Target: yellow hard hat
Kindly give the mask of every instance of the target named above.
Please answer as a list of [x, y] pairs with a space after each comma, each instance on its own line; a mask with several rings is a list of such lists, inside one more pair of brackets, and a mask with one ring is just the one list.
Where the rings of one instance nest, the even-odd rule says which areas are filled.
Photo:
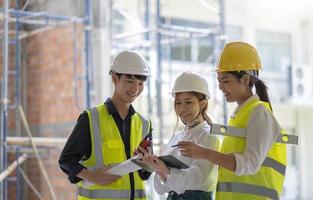
[[227, 43], [221, 53], [218, 63], [217, 72], [239, 71], [261, 70], [261, 64], [260, 59], [256, 50], [254, 47], [247, 43], [241, 42], [229, 42], [231, 43]]

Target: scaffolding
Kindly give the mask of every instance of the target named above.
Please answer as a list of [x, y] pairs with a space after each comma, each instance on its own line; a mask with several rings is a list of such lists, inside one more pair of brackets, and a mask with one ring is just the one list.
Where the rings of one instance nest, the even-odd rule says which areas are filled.
[[[84, 67], [84, 77], [75, 77], [76, 82], [79, 79], [84, 81], [85, 89], [85, 107], [90, 107], [90, 92], [91, 88], [90, 79], [90, 72], [92, 68], [91, 41], [90, 43], [91, 32], [93, 23], [92, 0], [84, 0], [84, 17], [73, 16], [69, 16], [46, 12], [40, 12], [26, 11], [25, 8], [29, 4], [29, 0], [23, 2], [24, 4], [22, 8], [19, 0], [15, 0], [15, 8], [10, 8], [9, 6], [10, 0], [3, 0], [3, 6], [0, 12], [0, 21], [2, 25], [2, 30], [0, 34], [2, 37], [2, 77], [0, 80], [1, 91], [0, 106], [1, 110], [0, 127], [1, 135], [0, 148], [1, 146], [0, 155], [1, 160], [0, 167], [1, 176], [0, 185], [0, 200], [6, 200], [8, 197], [7, 179], [5, 178], [16, 168], [18, 169], [17, 176], [21, 173], [28, 184], [29, 182], [23, 174], [19, 165], [28, 158], [26, 154], [24, 154], [20, 157], [8, 168], [8, 151], [9, 145], [23, 145], [20, 140], [26, 140], [30, 141], [39, 163], [40, 168], [47, 182], [52, 199], [57, 199], [51, 184], [47, 178], [47, 175], [40, 160], [39, 154], [35, 143], [33, 143], [31, 134], [29, 134], [29, 138], [27, 139], [19, 137], [12, 138], [8, 137], [8, 110], [14, 110], [18, 113], [23, 114], [23, 109], [21, 106], [21, 85], [20, 80], [21, 60], [21, 51], [20, 46], [21, 40], [47, 30], [57, 27], [64, 27], [70, 23], [74, 24], [74, 29], [77, 23], [83, 25], [84, 35], [84, 58], [85, 62]], [[9, 89], [8, 80], [9, 75], [15, 75], [15, 99], [14, 103], [10, 102], [8, 91]], [[11, 45], [15, 45], [15, 71], [9, 71], [9, 53]], [[30, 31], [21, 30], [21, 26], [25, 24], [41, 27]], [[27, 128], [26, 116], [21, 115], [27, 133], [30, 133], [29, 127]], [[77, 50], [75, 47], [74, 52], [73, 64], [77, 63]], [[18, 187], [17, 189], [17, 199], [21, 198]], [[10, 29], [10, 24], [14, 24], [15, 30]], [[64, 143], [64, 139], [60, 139], [56, 142], [60, 142]], [[44, 139], [42, 138], [39, 143], [41, 145]], [[73, 44], [77, 44], [75, 40]], [[76, 106], [80, 106], [78, 102]], [[19, 178], [17, 177], [17, 183]], [[33, 185], [31, 188], [34, 189]]]
[[[36, 144], [41, 144], [47, 147], [53, 146], [64, 143], [64, 139], [56, 138], [52, 143], [42, 138], [34, 138], [30, 136], [31, 139], [14, 137], [8, 137], [8, 120], [7, 118], [9, 109], [17, 109], [19, 114], [23, 113], [23, 109], [19, 106], [21, 105], [19, 74], [20, 76], [20, 40], [49, 29], [56, 27], [65, 26], [67, 23], [80, 24], [84, 25], [85, 43], [85, 54], [84, 75], [83, 79], [85, 83], [85, 107], [90, 107], [91, 103], [91, 97], [92, 65], [91, 34], [93, 22], [93, 4], [92, 0], [84, 0], [84, 17], [58, 15], [53, 13], [25, 11], [24, 8], [19, 7], [19, 0], [16, 0], [17, 7], [13, 9], [9, 8], [9, 0], [4, 0], [3, 8], [0, 13], [3, 29], [0, 33], [2, 36], [2, 59], [3, 68], [2, 79], [0, 83], [1, 89], [1, 97], [0, 101], [1, 107], [1, 161], [0, 172], [8, 171], [12, 171], [13, 167], [17, 169], [17, 180], [21, 175], [28, 182], [19, 166], [28, 157], [23, 154], [20, 158], [20, 153], [17, 153], [17, 161], [8, 168], [7, 157], [9, 145], [27, 146], [31, 145], [36, 153]], [[158, 121], [158, 127], [156, 128], [159, 134], [157, 146], [163, 146], [164, 118], [164, 113], [162, 101], [162, 73], [163, 75], [162, 61], [167, 58], [162, 51], [163, 47], [181, 41], [189, 40], [193, 38], [199, 38], [214, 37], [218, 43], [214, 46], [216, 54], [224, 45], [225, 39], [225, 33], [224, 0], [216, 0], [218, 5], [218, 10], [214, 10], [206, 1], [202, 0], [194, 1], [201, 4], [218, 15], [219, 21], [216, 27], [210, 28], [197, 28], [184, 26], [170, 25], [161, 21], [161, 0], [151, 1], [145, 0], [143, 23], [143, 29], [133, 32], [125, 32], [114, 35], [110, 35], [112, 42], [111, 54], [121, 49], [140, 50], [146, 51], [148, 56], [150, 51], [156, 51], [156, 95], [157, 103], [156, 114]], [[15, 103], [10, 105], [8, 94], [8, 77], [11, 72], [9, 70], [9, 57], [10, 35], [14, 34], [14, 42], [16, 51], [15, 56], [16, 63], [14, 72], [16, 85], [15, 94]], [[152, 95], [151, 80], [148, 79], [148, 90], [147, 102], [149, 115], [153, 115], [154, 111], [152, 107]], [[0, 200], [7, 200], [7, 185], [5, 177], [0, 183]], [[127, 13], [118, 6], [111, 7], [113, 0], [106, 4], [111, 9], [115, 9], [133, 23], [137, 23]], [[28, 32], [20, 30], [20, 24], [30, 24], [41, 25], [41, 28]], [[137, 43], [130, 44], [121, 40], [140, 35], [145, 39]], [[151, 2], [155, 3], [155, 22], [151, 22]], [[9, 23], [15, 23], [15, 31], [9, 30]], [[224, 119], [226, 125], [226, 104], [224, 101]], [[76, 63], [77, 55], [74, 51], [74, 58], [73, 62]], [[50, 190], [52, 198], [56, 198], [54, 192]], [[109, 23], [111, 24], [112, 20], [110, 15]], [[35, 192], [39, 199], [41, 195]], [[16, 197], [20, 197], [19, 193]], [[27, 126], [25, 122], [22, 123]]]
[[[157, 68], [156, 77], [156, 97], [157, 101], [156, 114], [158, 121], [158, 126], [156, 130], [159, 134], [158, 145], [163, 146], [164, 118], [164, 113], [162, 101], [162, 83], [163, 85], [162, 77], [163, 71], [162, 62], [166, 57], [163, 52], [163, 46], [170, 45], [182, 41], [210, 37], [215, 38], [216, 44], [214, 47], [214, 53], [216, 58], [225, 43], [226, 38], [225, 27], [225, 0], [213, 0], [217, 3], [218, 7], [217, 9], [205, 0], [198, 0], [194, 3], [198, 3], [218, 16], [219, 21], [215, 27], [207, 28], [198, 28], [179, 25], [170, 25], [162, 22], [161, 17], [161, 0], [152, 1], [146, 0], [144, 1], [144, 14], [143, 21], [138, 22], [129, 14], [118, 5], [113, 5], [112, 8], [117, 10], [127, 20], [136, 25], [142, 26], [142, 30], [119, 33], [111, 36], [112, 40], [112, 51], [116, 52], [119, 49], [142, 50], [147, 52], [152, 51], [156, 51], [156, 70]], [[147, 105], [149, 106], [148, 111], [149, 116], [153, 115], [151, 90], [151, 80], [148, 79], [148, 88]], [[142, 35], [144, 39], [137, 42], [133, 42], [130, 44], [124, 41], [124, 43], [120, 40], [129, 38]], [[151, 2], [154, 2], [155, 14], [155, 23], [151, 23], [150, 17], [151, 15], [150, 6], [151, 8]], [[227, 124], [227, 113], [226, 102], [224, 99], [223, 104], [223, 116], [224, 124]], [[150, 55], [148, 52], [144, 55]], [[212, 61], [216, 63], [216, 60]]]

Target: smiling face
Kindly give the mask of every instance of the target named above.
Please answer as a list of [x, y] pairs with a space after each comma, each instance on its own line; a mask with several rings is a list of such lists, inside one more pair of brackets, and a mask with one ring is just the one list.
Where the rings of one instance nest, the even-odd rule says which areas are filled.
[[140, 80], [138, 79], [134, 76], [129, 76], [122, 74], [119, 78], [116, 74], [112, 74], [112, 79], [115, 86], [114, 96], [124, 103], [130, 104], [140, 95], [144, 88], [144, 80]]
[[176, 112], [179, 117], [187, 126], [191, 124], [197, 118], [199, 122], [203, 122], [203, 118], [201, 114], [199, 115], [202, 111], [206, 105], [206, 100], [199, 101], [199, 100], [195, 95], [194, 93], [190, 92], [182, 92], [180, 93], [176, 93], [175, 95], [175, 99], [174, 103]]
[[240, 105], [244, 102], [251, 96], [253, 95], [251, 90], [249, 86], [249, 83], [250, 79], [248, 75], [245, 75], [241, 78], [240, 79], [236, 77], [230, 73], [224, 72], [218, 72], [218, 77], [217, 77], [219, 84], [219, 88], [223, 93], [225, 97], [227, 102], [237, 102], [239, 106]]

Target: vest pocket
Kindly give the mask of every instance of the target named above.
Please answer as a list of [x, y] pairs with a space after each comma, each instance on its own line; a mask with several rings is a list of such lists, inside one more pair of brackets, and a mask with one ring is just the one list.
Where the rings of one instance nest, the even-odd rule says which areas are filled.
[[121, 140], [117, 139], [115, 140], [107, 140], [107, 144], [109, 148], [113, 148], [114, 149], [118, 148], [122, 148], [123, 144]]
[[114, 140], [107, 140], [103, 142], [103, 148], [104, 162], [107, 164], [116, 164], [121, 162], [125, 160], [124, 146], [122, 141], [117, 139], [116, 140], [112, 139]]

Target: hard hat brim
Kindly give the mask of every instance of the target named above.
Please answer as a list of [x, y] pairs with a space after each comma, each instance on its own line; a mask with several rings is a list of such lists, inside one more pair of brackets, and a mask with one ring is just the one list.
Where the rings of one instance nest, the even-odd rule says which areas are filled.
[[138, 75], [146, 76], [151, 77], [150, 72], [149, 70], [143, 70], [145, 71], [138, 69], [140, 70], [136, 70], [136, 68], [130, 67], [124, 68], [126, 67], [113, 66], [115, 67], [111, 66], [111, 70], [115, 72], [123, 74]]

